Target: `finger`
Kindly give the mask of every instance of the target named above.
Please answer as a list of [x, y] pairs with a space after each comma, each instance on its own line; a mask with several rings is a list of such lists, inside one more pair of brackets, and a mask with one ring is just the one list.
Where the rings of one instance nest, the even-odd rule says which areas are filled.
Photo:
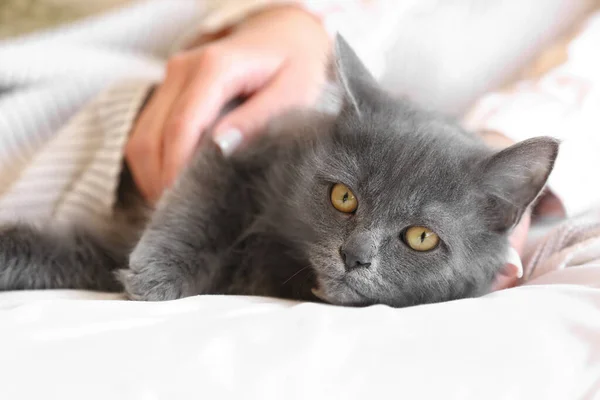
[[491, 292], [502, 290], [514, 287], [518, 284], [518, 280], [517, 275], [504, 273], [499, 273], [495, 278], [490, 289]]
[[203, 59], [199, 62], [197, 75], [183, 92], [172, 109], [163, 134], [163, 150], [164, 154], [162, 170], [163, 170], [162, 181], [165, 186], [170, 186], [182, 168], [188, 161], [195, 150], [205, 130], [216, 120], [225, 104], [239, 94], [250, 92], [263, 85], [274, 72], [276, 67], [242, 57], [237, 58], [230, 54], [224, 57], [208, 49], [203, 52]]
[[173, 107], [164, 127], [164, 131], [162, 137], [163, 161], [160, 179], [163, 186], [170, 186], [173, 182], [182, 168], [188, 161], [196, 147], [204, 130], [217, 116], [220, 109], [224, 103], [224, 94], [220, 87], [221, 81], [217, 71], [205, 70], [199, 73], [194, 80], [182, 93]]
[[240, 143], [248, 137], [260, 131], [272, 117], [294, 107], [313, 104], [318, 94], [318, 89], [311, 89], [319, 85], [304, 84], [294, 79], [300, 74], [295, 74], [293, 70], [282, 70], [268, 86], [248, 99], [245, 103], [228, 114], [219, 123], [215, 129], [214, 141], [225, 155], [231, 154]]
[[566, 214], [564, 206], [560, 200], [551, 191], [547, 190], [546, 192], [541, 195], [535, 206], [535, 214], [544, 216], [561, 217], [565, 218]]
[[516, 249], [519, 254], [523, 254], [524, 249], [527, 241], [529, 229], [531, 224], [531, 215], [529, 211], [526, 211], [523, 215], [519, 224], [515, 227], [511, 233], [509, 240], [510, 243], [513, 248]]
[[167, 75], [164, 82], [158, 88], [140, 115], [126, 148], [126, 156], [135, 181], [143, 195], [150, 202], [156, 201], [162, 192], [162, 183], [160, 179], [162, 163], [162, 131], [170, 109], [185, 83], [187, 74], [183, 66], [169, 66], [167, 70]]

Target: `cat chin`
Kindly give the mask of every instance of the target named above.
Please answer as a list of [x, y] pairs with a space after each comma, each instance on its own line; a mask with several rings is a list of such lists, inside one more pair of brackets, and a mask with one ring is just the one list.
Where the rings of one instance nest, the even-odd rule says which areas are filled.
[[344, 306], [365, 306], [373, 303], [373, 301], [358, 292], [342, 280], [318, 279], [318, 286], [312, 289], [313, 295], [322, 301], [330, 304]]

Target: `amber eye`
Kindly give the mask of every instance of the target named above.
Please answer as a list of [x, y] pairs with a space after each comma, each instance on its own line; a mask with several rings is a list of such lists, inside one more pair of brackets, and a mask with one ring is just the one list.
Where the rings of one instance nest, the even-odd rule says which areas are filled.
[[412, 226], [407, 229], [404, 233], [403, 238], [406, 244], [411, 248], [417, 251], [423, 252], [431, 250], [437, 247], [440, 240], [437, 234], [425, 227], [419, 226]]
[[357, 209], [358, 203], [356, 198], [352, 191], [344, 184], [339, 183], [334, 185], [331, 191], [331, 201], [334, 207], [338, 210], [344, 213], [353, 213]]

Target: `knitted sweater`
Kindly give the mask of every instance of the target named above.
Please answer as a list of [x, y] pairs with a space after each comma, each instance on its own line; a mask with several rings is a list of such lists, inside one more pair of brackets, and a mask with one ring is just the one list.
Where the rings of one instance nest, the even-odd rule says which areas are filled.
[[[148, 0], [135, 2], [123, 8], [56, 29], [0, 41], [0, 222], [17, 220], [66, 222], [82, 218], [105, 218], [111, 214], [115, 199], [115, 192], [123, 160], [123, 148], [138, 110], [150, 86], [161, 79], [165, 60], [184, 45], [193, 35], [235, 23], [249, 13], [275, 3], [297, 3], [321, 18], [332, 33], [339, 30], [352, 44], [377, 78], [385, 72], [382, 56], [391, 45], [395, 20], [403, 14], [402, 7], [409, 7], [419, 1], [373, 0], [177, 0], [177, 8], [172, 0]], [[592, 174], [595, 169], [580, 165], [584, 158], [576, 159], [579, 151], [594, 152], [598, 143], [591, 135], [599, 125], [594, 106], [598, 98], [598, 70], [593, 60], [586, 62], [586, 43], [594, 43], [600, 21], [596, 18], [590, 20], [570, 49], [572, 60], [540, 84], [519, 84], [519, 88], [553, 90], [553, 95], [566, 95], [565, 100], [552, 103], [547, 115], [552, 116], [554, 126], [564, 126], [562, 133], [555, 129], [549, 132], [563, 138], [569, 123], [585, 125], [574, 131], [569, 130], [568, 159], [561, 155], [551, 182], [569, 214], [576, 214], [600, 200], [600, 193], [583, 184], [573, 185], [570, 165], [578, 165], [578, 174]], [[498, 130], [519, 139], [546, 133], [530, 127], [543, 120], [539, 115], [535, 118], [522, 107], [510, 107], [521, 99], [532, 99], [532, 93], [512, 90], [506, 94], [496, 94], [484, 99], [467, 120], [470, 127]], [[585, 88], [584, 102], [551, 87], [564, 87], [564, 71], [576, 75], [575, 86]], [[573, 112], [580, 103], [584, 105], [580, 112]], [[533, 101], [545, 101], [543, 95]]]
[[[359, 11], [375, 16], [386, 2], [335, 0], [278, 1], [274, 0], [178, 0], [175, 8], [173, 0], [149, 0], [136, 2], [110, 12], [55, 29], [0, 41], [0, 223], [18, 220], [32, 222], [67, 222], [79, 219], [104, 219], [111, 214], [123, 158], [123, 149], [141, 103], [152, 85], [161, 79], [165, 61], [169, 55], [181, 48], [193, 35], [235, 23], [249, 13], [275, 3], [297, 3], [324, 20], [332, 32], [342, 16], [353, 16]], [[349, 36], [364, 37], [362, 48], [382, 54], [373, 43], [385, 44], [385, 30], [373, 30], [366, 34], [360, 24], [349, 30]], [[377, 66], [371, 66], [377, 76]]]

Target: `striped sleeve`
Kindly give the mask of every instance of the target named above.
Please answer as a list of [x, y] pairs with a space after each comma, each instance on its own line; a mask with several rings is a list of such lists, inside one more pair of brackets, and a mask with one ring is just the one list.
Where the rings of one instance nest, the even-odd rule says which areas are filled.
[[18, 216], [19, 220], [65, 222], [94, 218], [104, 219], [112, 213], [123, 160], [123, 150], [136, 116], [152, 84], [151, 82], [127, 82], [108, 89], [85, 106], [40, 149], [27, 164], [13, 184], [9, 186], [0, 198], [0, 220], [10, 221], [12, 217]]

